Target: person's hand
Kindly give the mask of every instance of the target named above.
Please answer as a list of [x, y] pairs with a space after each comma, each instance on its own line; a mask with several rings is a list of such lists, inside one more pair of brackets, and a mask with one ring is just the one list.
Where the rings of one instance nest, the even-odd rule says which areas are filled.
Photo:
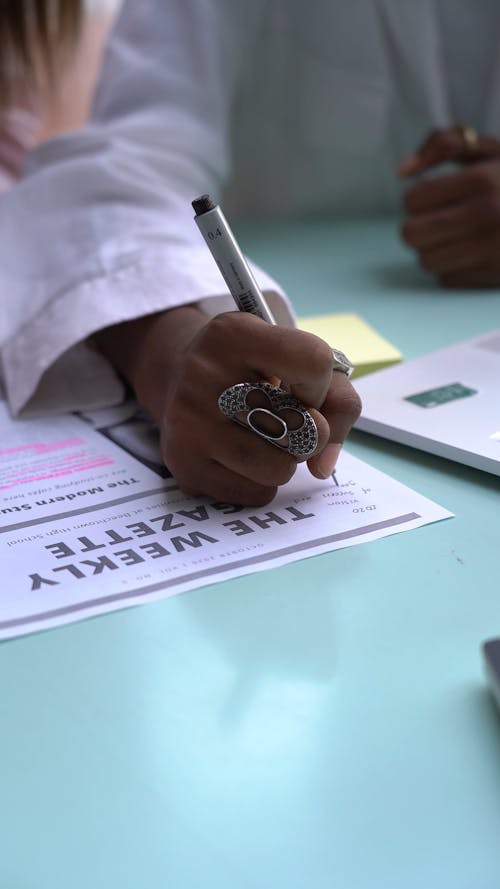
[[[160, 430], [162, 453], [166, 463], [182, 489], [189, 494], [206, 494], [220, 501], [243, 505], [264, 505], [272, 500], [279, 486], [290, 480], [296, 469], [298, 459], [224, 416], [218, 406], [218, 398], [225, 389], [239, 382], [286, 381], [287, 387], [308, 409], [318, 428], [318, 448], [307, 461], [311, 473], [319, 478], [327, 478], [334, 468], [343, 442], [360, 412], [360, 400], [345, 374], [332, 370], [332, 351], [323, 340], [303, 331], [271, 325], [250, 314], [239, 312], [224, 313], [209, 320], [194, 307], [184, 307], [136, 322], [132, 338], [129, 324], [114, 328], [115, 344], [107, 337], [99, 343], [132, 382], [139, 400], [149, 411]], [[117, 357], [116, 336], [120, 337], [120, 327], [128, 327], [128, 372]]]
[[402, 227], [402, 237], [418, 254], [421, 265], [427, 270], [435, 274], [440, 284], [451, 287], [484, 288], [500, 286], [500, 141], [486, 136], [477, 136], [474, 130], [462, 126], [432, 132], [416, 153], [404, 159], [398, 167], [399, 176], [412, 177], [446, 162], [456, 162], [459, 166], [456, 172], [424, 179], [411, 186], [406, 194], [404, 204], [407, 215]]

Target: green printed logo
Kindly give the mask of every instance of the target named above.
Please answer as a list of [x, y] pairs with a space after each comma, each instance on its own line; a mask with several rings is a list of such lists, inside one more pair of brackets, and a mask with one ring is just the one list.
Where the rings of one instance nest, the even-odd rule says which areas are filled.
[[440, 387], [414, 394], [405, 398], [405, 400], [424, 408], [429, 408], [439, 406], [455, 400], [471, 396], [477, 394], [477, 390], [465, 386], [457, 382]]

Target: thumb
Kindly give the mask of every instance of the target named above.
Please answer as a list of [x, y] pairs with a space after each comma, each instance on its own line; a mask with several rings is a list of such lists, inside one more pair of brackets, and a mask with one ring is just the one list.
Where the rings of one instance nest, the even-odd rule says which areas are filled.
[[329, 438], [318, 443], [318, 448], [315, 454], [307, 460], [310, 473], [319, 478], [326, 478], [331, 474], [335, 466], [344, 441], [361, 412], [361, 400], [346, 376], [336, 370], [332, 375], [332, 382], [326, 398], [321, 408], [321, 412], [326, 419], [329, 432]]

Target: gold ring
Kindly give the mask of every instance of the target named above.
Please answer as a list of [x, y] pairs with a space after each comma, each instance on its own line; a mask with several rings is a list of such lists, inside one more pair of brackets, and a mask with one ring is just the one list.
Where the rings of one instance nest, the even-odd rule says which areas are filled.
[[466, 125], [458, 125], [457, 128], [463, 140], [465, 151], [469, 154], [474, 154], [477, 152], [479, 145], [479, 139], [477, 131], [473, 127]]

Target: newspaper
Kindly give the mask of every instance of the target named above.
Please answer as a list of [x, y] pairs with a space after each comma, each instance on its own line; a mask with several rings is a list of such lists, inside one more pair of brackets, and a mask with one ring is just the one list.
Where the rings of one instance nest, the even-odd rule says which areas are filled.
[[1, 447], [0, 452], [0, 639], [20, 635], [169, 596], [201, 586], [274, 567], [320, 553], [376, 539], [449, 517], [451, 513], [345, 452], [337, 468], [337, 483], [315, 480], [303, 464], [270, 505], [260, 508], [247, 508], [184, 495], [161, 460], [155, 429], [133, 401], [109, 410], [31, 420], [12, 420], [4, 403], [0, 402]]

